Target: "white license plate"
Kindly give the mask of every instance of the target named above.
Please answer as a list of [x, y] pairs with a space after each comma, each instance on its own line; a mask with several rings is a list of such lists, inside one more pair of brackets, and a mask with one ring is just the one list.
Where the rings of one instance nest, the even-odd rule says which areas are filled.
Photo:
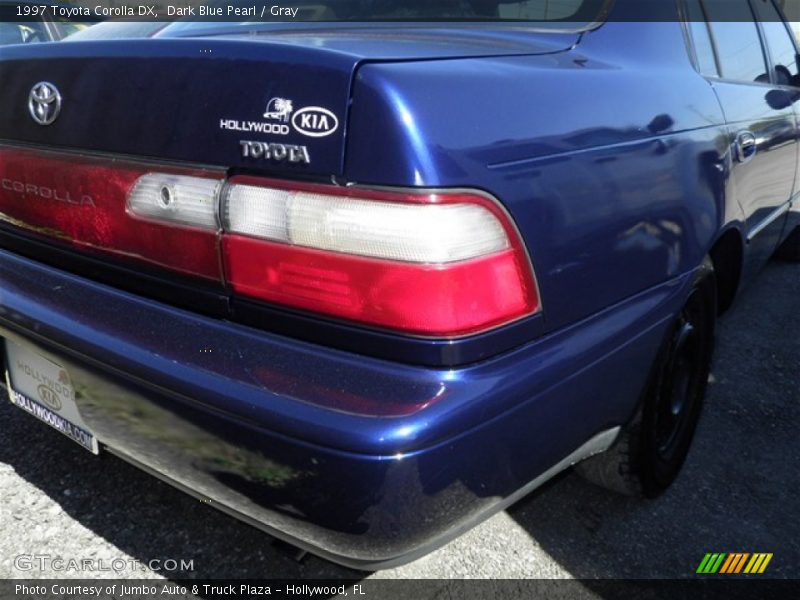
[[75, 401], [75, 391], [68, 373], [64, 368], [28, 349], [6, 340], [6, 373], [10, 399], [12, 403], [52, 427], [95, 454], [100, 454], [97, 439], [83, 421]]

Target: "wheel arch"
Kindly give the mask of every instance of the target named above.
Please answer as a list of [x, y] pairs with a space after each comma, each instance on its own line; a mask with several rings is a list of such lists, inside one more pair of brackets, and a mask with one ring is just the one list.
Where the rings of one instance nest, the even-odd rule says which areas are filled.
[[724, 314], [732, 305], [736, 297], [740, 284], [744, 261], [744, 237], [737, 227], [733, 226], [721, 232], [712, 246], [708, 254], [713, 264], [716, 279], [718, 316]]

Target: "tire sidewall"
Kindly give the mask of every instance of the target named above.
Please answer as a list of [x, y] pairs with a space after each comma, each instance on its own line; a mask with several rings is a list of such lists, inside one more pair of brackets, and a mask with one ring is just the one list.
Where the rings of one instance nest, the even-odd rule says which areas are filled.
[[[701, 413], [713, 356], [716, 315], [716, 287], [713, 268], [708, 258], [695, 275], [686, 303], [670, 325], [655, 364], [642, 408], [640, 425], [638, 435], [637, 470], [644, 495], [648, 497], [658, 496], [675, 480], [687, 456]], [[683, 425], [665, 454], [658, 438], [659, 409], [675, 383], [672, 379], [674, 363], [676, 359], [676, 331], [685, 321], [688, 314], [698, 330], [699, 359], [694, 367], [689, 404]]]

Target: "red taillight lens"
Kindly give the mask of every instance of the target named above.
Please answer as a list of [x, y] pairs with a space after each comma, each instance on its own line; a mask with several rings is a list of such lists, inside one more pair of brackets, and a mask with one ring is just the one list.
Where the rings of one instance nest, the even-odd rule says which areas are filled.
[[234, 180], [225, 195], [223, 210], [226, 233], [222, 240], [227, 279], [237, 293], [297, 308], [418, 335], [451, 337], [484, 331], [539, 311], [538, 294], [529, 261], [516, 232], [504, 212], [486, 196], [464, 193], [411, 194], [311, 186], [289, 188], [280, 183], [241, 178]]
[[[218, 252], [219, 228], [216, 222], [217, 189], [222, 185], [222, 173], [201, 170], [158, 168], [161, 177], [181, 177], [209, 190], [206, 200], [213, 207], [214, 223], [210, 226], [208, 220], [195, 224], [159, 219], [151, 213], [137, 216], [135, 208], [128, 208], [129, 195], [141, 180], [147, 181], [152, 167], [137, 163], [0, 147], [0, 219], [41, 234], [60, 239], [76, 247], [154, 265], [221, 282], [222, 276]], [[155, 192], [174, 195], [162, 200], [176, 203], [164, 213], [174, 215], [178, 201], [177, 184], [164, 185]]]
[[224, 254], [229, 277], [235, 292], [281, 304], [408, 332], [431, 335], [454, 335], [465, 334], [499, 325], [531, 312], [531, 301], [521, 283], [524, 279], [524, 265], [519, 264], [512, 249], [484, 257], [447, 266], [414, 264], [371, 259], [280, 244], [238, 236], [224, 236]]

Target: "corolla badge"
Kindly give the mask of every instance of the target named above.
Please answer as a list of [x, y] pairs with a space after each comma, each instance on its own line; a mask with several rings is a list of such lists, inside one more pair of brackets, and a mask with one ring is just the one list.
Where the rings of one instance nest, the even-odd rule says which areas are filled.
[[329, 110], [324, 108], [312, 106], [303, 108], [294, 113], [292, 120], [293, 127], [301, 134], [311, 137], [324, 137], [332, 134], [338, 129], [338, 118]]
[[33, 86], [29, 94], [28, 107], [30, 113], [34, 121], [40, 125], [45, 126], [52, 124], [60, 114], [62, 103], [62, 98], [57, 88], [52, 84], [48, 82], [39, 82]]

